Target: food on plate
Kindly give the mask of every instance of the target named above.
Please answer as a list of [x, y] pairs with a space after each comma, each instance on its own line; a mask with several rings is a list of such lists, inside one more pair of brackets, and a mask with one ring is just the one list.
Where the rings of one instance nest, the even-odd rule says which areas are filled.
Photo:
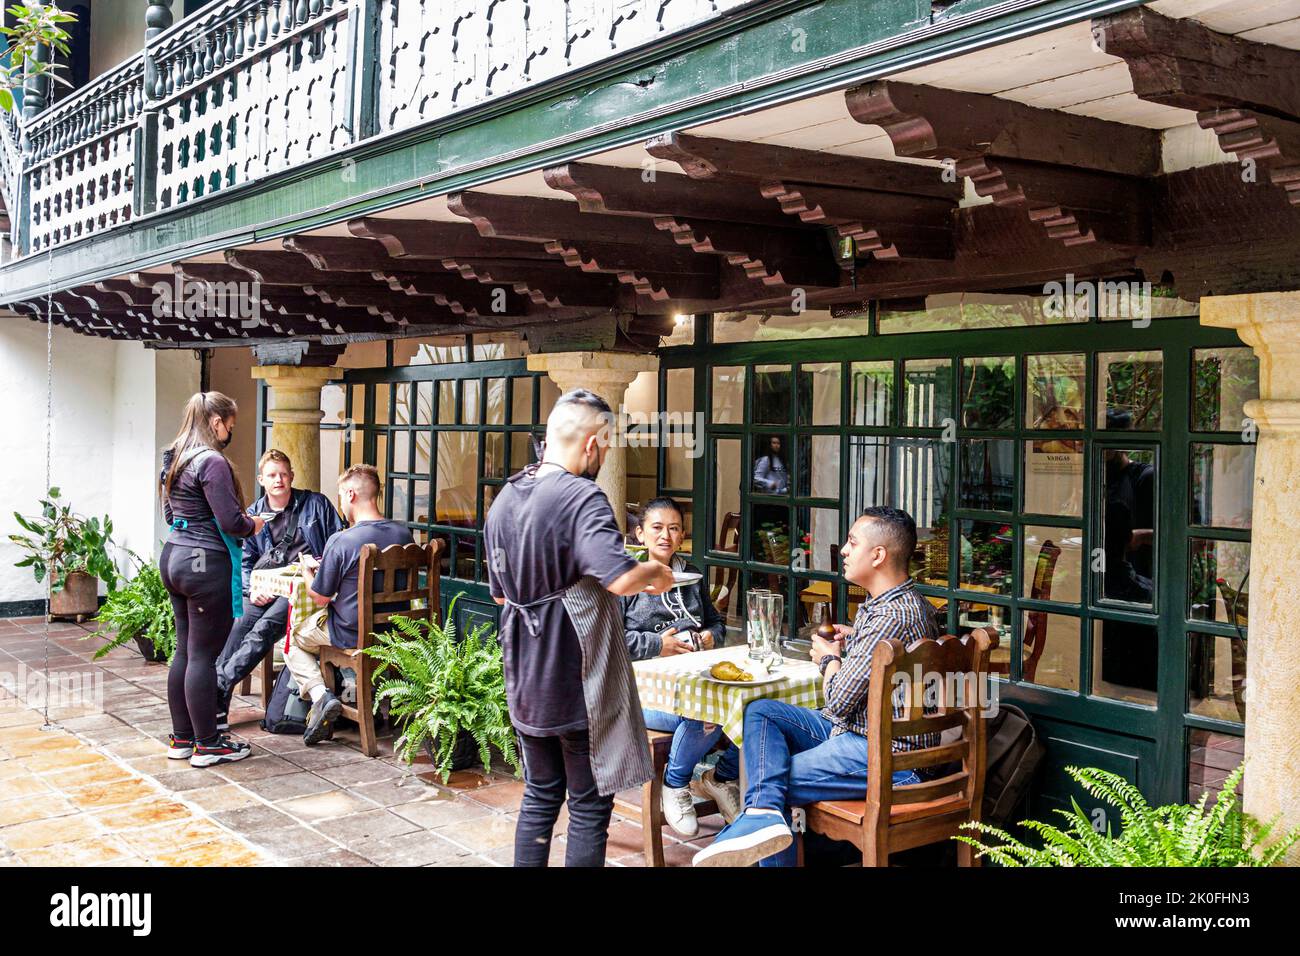
[[752, 675], [742, 669], [732, 661], [721, 661], [713, 666], [710, 671], [711, 676], [720, 680], [745, 682], [754, 680]]

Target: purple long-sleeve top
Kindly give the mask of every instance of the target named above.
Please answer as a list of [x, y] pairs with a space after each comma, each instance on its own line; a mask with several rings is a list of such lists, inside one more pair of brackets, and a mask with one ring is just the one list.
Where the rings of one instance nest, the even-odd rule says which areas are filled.
[[[164, 515], [169, 524], [183, 518], [186, 527], [172, 528], [166, 542], [177, 546], [224, 551], [228, 550], [217, 528], [234, 538], [243, 538], [252, 534], [255, 526], [250, 516], [246, 514], [235, 490], [231, 466], [221, 454], [205, 451], [184, 466], [174, 483], [170, 494], [163, 497]], [[164, 453], [163, 478], [170, 465], [170, 453]]]

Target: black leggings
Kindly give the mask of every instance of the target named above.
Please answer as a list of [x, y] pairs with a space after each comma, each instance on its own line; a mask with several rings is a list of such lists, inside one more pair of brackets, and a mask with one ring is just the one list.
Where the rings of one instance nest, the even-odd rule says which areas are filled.
[[162, 580], [169, 593], [175, 614], [177, 637], [176, 651], [168, 675], [168, 700], [174, 735], [210, 743], [217, 737], [216, 718], [218, 696], [215, 665], [233, 625], [231, 559], [228, 552], [167, 545], [163, 549], [160, 562]]

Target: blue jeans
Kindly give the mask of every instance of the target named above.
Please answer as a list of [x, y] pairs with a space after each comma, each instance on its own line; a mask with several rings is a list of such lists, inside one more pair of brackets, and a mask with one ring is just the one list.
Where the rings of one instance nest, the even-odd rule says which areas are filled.
[[[866, 738], [852, 732], [831, 736], [834, 725], [819, 712], [766, 698], [749, 703], [744, 716], [744, 744], [748, 783], [744, 807], [779, 810], [790, 823], [790, 808], [824, 800], [859, 800], [865, 798], [868, 756]], [[794, 866], [797, 848], [793, 846], [760, 862], [760, 866]], [[893, 786], [919, 783], [921, 778], [913, 771], [900, 771], [893, 774]]]
[[[673, 714], [645, 708], [643, 712], [647, 729], [674, 733], [664, 779], [665, 786], [676, 788], [686, 787], [690, 782], [695, 767], [723, 736], [721, 725], [715, 725], [711, 731], [706, 731], [704, 722]], [[736, 780], [739, 775], [739, 749], [732, 743], [722, 752], [715, 769], [716, 780], [724, 781]]]

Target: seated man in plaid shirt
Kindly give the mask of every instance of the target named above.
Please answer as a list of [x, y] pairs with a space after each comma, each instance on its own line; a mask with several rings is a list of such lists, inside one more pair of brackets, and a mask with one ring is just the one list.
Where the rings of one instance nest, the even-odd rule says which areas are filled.
[[[852, 628], [836, 625], [839, 640], [827, 641], [814, 636], [811, 656], [823, 673], [826, 706], [820, 712], [769, 699], [754, 700], [745, 710], [743, 744], [748, 781], [744, 812], [720, 832], [713, 843], [693, 857], [695, 866], [791, 866], [796, 862], [789, 808], [823, 800], [864, 798], [867, 766], [867, 707], [873, 648], [883, 639], [894, 638], [909, 647], [917, 641], [939, 635], [931, 606], [915, 587], [907, 568], [917, 540], [915, 521], [904, 511], [886, 507], [871, 507], [854, 523], [842, 552], [844, 577], [865, 589], [870, 598], [861, 604]], [[937, 745], [936, 733], [895, 739], [895, 752]], [[921, 782], [914, 770], [894, 773], [893, 786]]]

